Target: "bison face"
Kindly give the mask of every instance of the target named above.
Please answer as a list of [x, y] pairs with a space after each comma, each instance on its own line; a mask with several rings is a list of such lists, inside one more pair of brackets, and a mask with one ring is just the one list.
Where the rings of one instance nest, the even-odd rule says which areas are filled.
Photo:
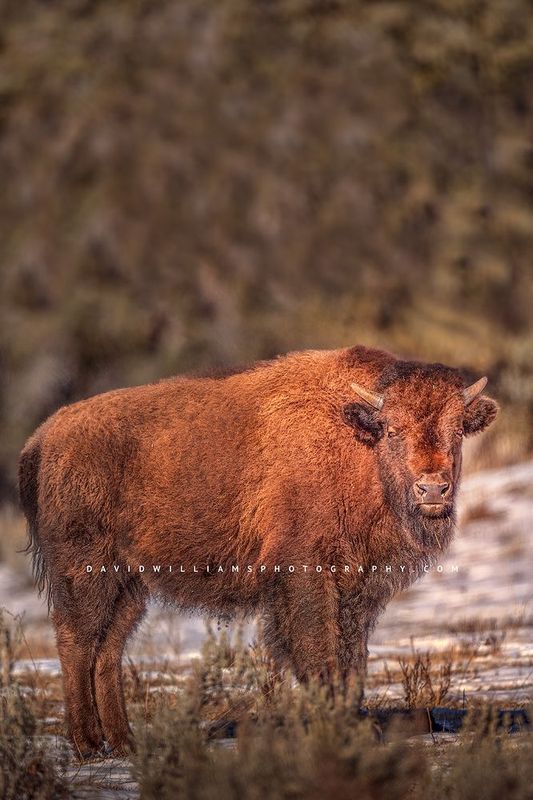
[[379, 393], [371, 392], [358, 384], [351, 384], [362, 402], [351, 404], [344, 409], [345, 420], [354, 427], [357, 437], [374, 450], [385, 496], [395, 513], [404, 521], [415, 517], [427, 519], [445, 519], [453, 516], [455, 496], [460, 475], [463, 437], [480, 432], [490, 425], [496, 416], [498, 408], [494, 400], [480, 395], [487, 381], [483, 379], [465, 388], [458, 371], [439, 365], [422, 365], [415, 362], [398, 362], [382, 378]]

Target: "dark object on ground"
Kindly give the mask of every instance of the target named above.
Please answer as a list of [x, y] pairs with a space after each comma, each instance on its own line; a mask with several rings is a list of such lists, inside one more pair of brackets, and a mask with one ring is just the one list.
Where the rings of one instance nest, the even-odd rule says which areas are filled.
[[[374, 719], [384, 733], [393, 722], [397, 729], [405, 731], [406, 735], [411, 735], [427, 733], [459, 733], [469, 714], [477, 715], [477, 710], [458, 709], [439, 706], [434, 707], [408, 710], [402, 709], [385, 709], [374, 713], [366, 711], [364, 713]], [[495, 709], [497, 730], [503, 729], [512, 734], [531, 729], [531, 721], [525, 709]], [[402, 722], [398, 729], [398, 721]]]
[[[380, 738], [385, 736], [387, 732], [394, 725], [395, 734], [404, 734], [406, 737], [431, 733], [459, 733], [470, 712], [476, 715], [476, 709], [471, 712], [465, 709], [458, 709], [438, 706], [433, 708], [403, 709], [392, 708], [371, 712], [366, 709], [361, 710], [361, 715], [372, 719], [376, 724]], [[533, 730], [533, 726], [530, 717], [525, 709], [498, 709], [493, 712], [497, 715], [496, 729], [506, 731], [509, 735]], [[209, 726], [208, 732], [209, 738], [236, 738], [239, 725], [238, 720], [233, 720], [216, 721]]]
[[[443, 707], [435, 707], [429, 710], [433, 732], [450, 732], [454, 733], [460, 730], [469, 712], [465, 709], [455, 709]], [[495, 712], [497, 715], [497, 729], [501, 730], [502, 728], [511, 734], [522, 732], [526, 730], [531, 730], [532, 726], [528, 713], [525, 709], [499, 709]]]

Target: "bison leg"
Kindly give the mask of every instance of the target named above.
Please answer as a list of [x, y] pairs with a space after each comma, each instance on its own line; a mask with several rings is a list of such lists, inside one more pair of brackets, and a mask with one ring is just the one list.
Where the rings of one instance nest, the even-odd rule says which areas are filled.
[[57, 644], [62, 670], [66, 715], [69, 734], [76, 751], [81, 758], [87, 758], [97, 753], [103, 745], [103, 735], [93, 699], [93, 689], [92, 685], [97, 631], [87, 625], [87, 620], [55, 609], [53, 615], [57, 633]]
[[340, 598], [339, 618], [341, 633], [339, 654], [340, 658], [340, 665], [344, 678], [354, 677], [360, 682], [362, 699], [367, 667], [369, 634], [373, 630], [377, 616], [377, 610], [374, 606], [364, 602], [363, 598], [359, 595], [351, 595]]
[[338, 597], [336, 587], [330, 576], [305, 576], [293, 576], [275, 601], [268, 618], [266, 631], [268, 635], [267, 644], [270, 650], [279, 659], [284, 656], [292, 667], [298, 680], [307, 681], [314, 676], [329, 684], [338, 672], [339, 665], [338, 656], [339, 639], [338, 616]]
[[107, 742], [115, 752], [126, 753], [133, 745], [132, 733], [128, 721], [123, 689], [122, 672], [122, 658], [126, 641], [144, 614], [146, 606], [146, 592], [140, 585], [131, 584], [122, 590], [114, 608], [113, 616], [97, 655], [95, 674], [95, 689], [98, 712]]
[[57, 634], [57, 645], [62, 668], [66, 716], [70, 737], [77, 752], [84, 759], [102, 751], [104, 743], [104, 733], [96, 704], [95, 673], [98, 653], [113, 623], [117, 601], [124, 589], [117, 581], [106, 576], [97, 577], [78, 573], [65, 576], [53, 583], [52, 601], [54, 606], [53, 617]]

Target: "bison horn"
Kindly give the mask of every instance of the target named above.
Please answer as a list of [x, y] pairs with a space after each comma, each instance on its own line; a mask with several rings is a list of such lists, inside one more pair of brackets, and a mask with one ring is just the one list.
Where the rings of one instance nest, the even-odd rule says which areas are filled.
[[355, 382], [351, 384], [351, 388], [355, 391], [357, 395], [367, 403], [378, 410], [381, 410], [383, 406], [384, 400], [383, 396], [379, 394], [366, 389]]
[[483, 377], [463, 390], [463, 394], [465, 405], [469, 405], [483, 390], [488, 382], [486, 377]]

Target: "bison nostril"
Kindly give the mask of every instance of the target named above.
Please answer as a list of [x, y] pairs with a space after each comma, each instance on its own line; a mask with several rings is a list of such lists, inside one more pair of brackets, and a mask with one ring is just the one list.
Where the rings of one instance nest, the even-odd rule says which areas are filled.
[[441, 504], [449, 495], [451, 491], [451, 483], [447, 482], [427, 481], [428, 482], [416, 481], [414, 485], [414, 492], [419, 502], [427, 504]]

